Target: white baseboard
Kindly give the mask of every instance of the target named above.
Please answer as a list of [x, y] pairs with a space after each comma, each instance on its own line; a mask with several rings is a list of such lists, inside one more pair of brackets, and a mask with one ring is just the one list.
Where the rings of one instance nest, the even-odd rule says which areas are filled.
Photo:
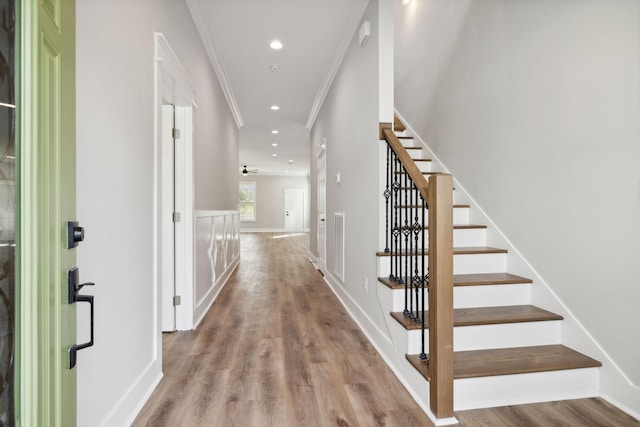
[[127, 390], [109, 413], [103, 422], [97, 425], [101, 427], [118, 427], [131, 425], [148, 400], [151, 395], [163, 377], [162, 369], [158, 360], [156, 359], [150, 363]]

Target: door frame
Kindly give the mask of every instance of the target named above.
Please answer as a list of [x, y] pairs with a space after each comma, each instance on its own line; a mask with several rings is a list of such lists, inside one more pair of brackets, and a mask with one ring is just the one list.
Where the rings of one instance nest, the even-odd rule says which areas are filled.
[[[306, 225], [306, 209], [307, 201], [305, 196], [307, 190], [298, 188], [285, 188], [283, 192], [283, 229], [286, 231], [303, 232], [307, 229]], [[302, 226], [299, 230], [295, 229], [288, 230], [286, 224], [287, 197], [287, 195], [293, 193], [302, 194]]]
[[[196, 108], [194, 85], [167, 40], [162, 33], [154, 33], [155, 42], [154, 97], [154, 156], [155, 160], [154, 175], [154, 203], [156, 210], [154, 217], [154, 298], [156, 302], [157, 312], [155, 318], [154, 347], [158, 360], [162, 358], [161, 339], [165, 301], [171, 299], [170, 309], [175, 310], [175, 330], [188, 330], [193, 328], [193, 250], [194, 182], [193, 159], [193, 113]], [[174, 164], [173, 147], [166, 147], [167, 139], [163, 137], [162, 105], [168, 103], [175, 106], [175, 125], [180, 131], [179, 143], [176, 144], [176, 158], [180, 167], [176, 167], [176, 186], [170, 185], [163, 179], [167, 173], [173, 173], [173, 168], [167, 172], [167, 165]], [[180, 210], [180, 222], [173, 224], [173, 209], [169, 210], [165, 207], [173, 205], [174, 196], [179, 202], [176, 208]], [[181, 305], [173, 306], [173, 295], [181, 296]], [[166, 267], [175, 263], [175, 269]]]
[[[327, 228], [326, 215], [326, 189], [327, 185], [326, 166], [326, 138], [323, 138], [323, 142], [317, 150], [316, 153], [316, 192], [317, 190], [316, 199], [317, 203], [316, 216], [316, 229], [317, 231], [316, 238], [318, 256], [317, 267], [324, 275], [326, 268], [326, 232]], [[322, 172], [322, 176], [324, 177], [324, 191], [322, 192], [319, 184], [321, 176], [319, 162], [321, 156], [324, 156], [324, 160]], [[320, 200], [323, 200], [324, 204], [324, 227], [320, 227], [322, 219], [319, 214], [320, 210]], [[320, 238], [321, 229], [324, 229], [324, 239]], [[321, 242], [323, 243], [323, 247], [321, 249]], [[324, 254], [324, 258], [320, 255]]]

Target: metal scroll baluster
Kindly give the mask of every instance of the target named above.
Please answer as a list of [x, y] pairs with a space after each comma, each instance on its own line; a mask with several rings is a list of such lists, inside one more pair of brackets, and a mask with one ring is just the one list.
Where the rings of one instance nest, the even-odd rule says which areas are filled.
[[425, 234], [424, 224], [421, 224], [418, 217], [419, 213], [419, 206], [420, 200], [422, 200], [417, 188], [414, 188], [416, 202], [414, 207], [412, 208], [414, 217], [413, 230], [415, 246], [414, 259], [415, 264], [413, 272], [412, 285], [415, 290], [416, 308], [416, 317], [415, 321], [419, 324], [423, 321], [424, 317], [420, 310], [420, 305], [419, 298], [422, 279], [419, 274], [419, 259], [421, 252], [423, 253], [423, 248], [419, 248], [419, 239], [420, 233]]
[[[413, 239], [409, 239], [409, 244], [405, 259], [408, 259], [409, 265], [407, 272], [407, 281], [410, 285], [408, 286], [409, 298], [409, 313], [408, 317], [412, 320], [415, 320], [413, 292], [412, 288], [413, 284], [412, 276], [413, 268], [413, 254], [414, 250], [413, 243]], [[408, 179], [409, 185], [408, 193], [409, 195], [409, 200], [407, 201], [406, 212], [408, 220], [411, 221], [413, 206], [413, 202], [414, 188], [413, 181], [410, 176]], [[406, 237], [407, 232], [411, 233], [411, 229], [405, 226], [404, 232]], [[405, 177], [409, 175], [405, 172]], [[416, 310], [417, 308], [417, 300], [416, 302]]]
[[[425, 324], [426, 324], [425, 295], [428, 290], [429, 282], [428, 266], [425, 265], [426, 251], [426, 230], [423, 230], [422, 237], [422, 244], [423, 250], [421, 262], [422, 262], [421, 268], [422, 280], [421, 278], [422, 296], [421, 294], [422, 302], [422, 317], [425, 321], [422, 322], [421, 333], [421, 350], [420, 359], [428, 362], [428, 356], [425, 351]], [[426, 200], [422, 199], [422, 221], [423, 225], [426, 225], [425, 217], [426, 218], [425, 212], [428, 207]]]
[[[407, 171], [403, 167], [404, 177], [404, 198], [403, 196], [405, 207], [404, 218], [404, 222], [402, 226], [402, 231], [404, 235], [405, 250], [404, 257], [404, 275], [402, 276], [407, 278], [405, 286], [405, 299], [407, 299], [407, 294], [408, 292], [412, 304], [412, 295], [410, 291], [410, 282], [408, 279], [411, 273], [408, 265], [410, 257], [410, 253], [408, 252], [409, 244], [409, 236], [410, 232], [409, 227], [409, 212], [407, 206], [409, 199], [409, 183]], [[412, 307], [408, 311], [408, 315], [411, 315]]]
[[387, 146], [386, 169], [386, 186], [383, 194], [385, 199], [385, 246], [384, 253], [390, 253], [389, 242], [389, 232], [390, 200], [391, 193], [390, 186], [390, 164], [391, 148], [388, 143]]
[[393, 272], [393, 278], [397, 283], [402, 283], [402, 279], [400, 269], [399, 254], [401, 250], [401, 241], [400, 236], [399, 221], [401, 221], [400, 199], [401, 195], [400, 190], [400, 180], [397, 173], [399, 169], [399, 161], [396, 155], [394, 153], [393, 170], [393, 178], [394, 180], [393, 189], [395, 197], [394, 220], [393, 234], [394, 236], [394, 252], [391, 261]]

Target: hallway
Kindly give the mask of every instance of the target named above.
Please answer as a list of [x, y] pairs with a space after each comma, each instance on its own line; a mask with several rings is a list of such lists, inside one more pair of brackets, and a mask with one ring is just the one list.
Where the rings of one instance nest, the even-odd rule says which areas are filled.
[[[135, 421], [133, 426], [237, 426], [242, 427], [283, 426], [433, 426], [383, 361], [344, 309], [307, 258], [308, 234], [287, 236], [265, 233], [241, 235], [242, 261], [196, 331], [170, 333], [163, 336], [165, 376]], [[462, 426], [636, 426], [640, 424], [601, 399], [583, 399], [570, 401], [461, 412], [457, 413]]]
[[428, 420], [355, 324], [307, 258], [308, 234], [278, 238], [278, 234], [259, 233], [241, 235], [242, 259], [239, 266], [196, 331], [164, 334], [164, 378], [135, 422], [134, 426], [307, 426], [430, 425]]

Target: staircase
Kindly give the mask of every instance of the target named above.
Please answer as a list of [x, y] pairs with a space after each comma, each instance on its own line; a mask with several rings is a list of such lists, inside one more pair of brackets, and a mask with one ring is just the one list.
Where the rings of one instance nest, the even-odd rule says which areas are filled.
[[[454, 189], [453, 221], [454, 269], [454, 311], [453, 315], [454, 329], [453, 347], [454, 409], [458, 410], [597, 396], [599, 388], [598, 368], [601, 363], [561, 344], [562, 316], [531, 305], [531, 287], [535, 285], [531, 279], [508, 273], [507, 250], [486, 246], [487, 225], [469, 223], [471, 206], [457, 201], [460, 197]], [[397, 354], [405, 353], [406, 362], [400, 372], [417, 394], [428, 393], [430, 376], [427, 363], [420, 356], [422, 349], [421, 324], [402, 313], [405, 308], [405, 285], [389, 278], [392, 269], [390, 252], [377, 252], [378, 266], [378, 297], [382, 309], [388, 313], [387, 326]], [[421, 172], [427, 177], [439, 173], [432, 170], [432, 161], [423, 154], [423, 148], [404, 132], [399, 133], [396, 122], [396, 135]], [[402, 200], [394, 206], [401, 209], [411, 206], [412, 200]], [[428, 330], [428, 316], [424, 315], [426, 329]], [[405, 283], [411, 283], [410, 279], [404, 278]], [[425, 352], [428, 353], [428, 339]]]

